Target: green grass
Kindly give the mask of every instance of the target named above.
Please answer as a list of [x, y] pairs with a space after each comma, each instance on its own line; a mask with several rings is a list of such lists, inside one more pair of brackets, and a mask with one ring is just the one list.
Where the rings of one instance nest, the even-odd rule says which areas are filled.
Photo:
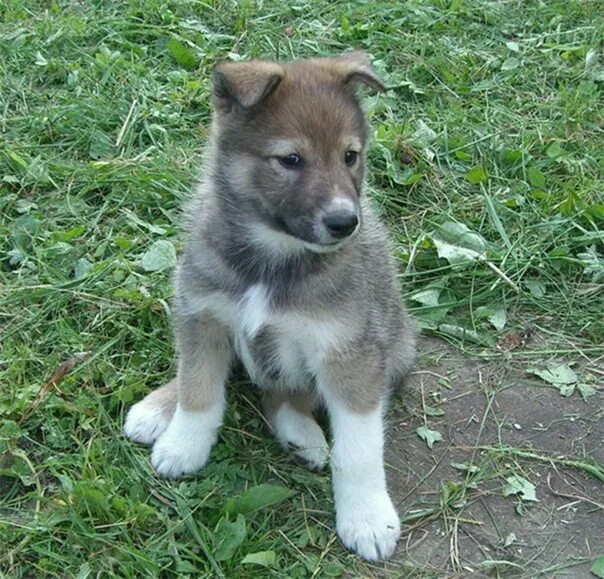
[[[226, 426], [205, 473], [176, 483], [157, 480], [148, 464], [148, 454], [121, 438], [120, 429], [127, 406], [174, 374], [169, 308], [171, 292], [168, 258], [155, 269], [143, 266], [142, 258], [159, 239], [181, 248], [179, 209], [197, 177], [209, 117], [210, 74], [217, 61], [228, 57], [292, 57], [331, 54], [353, 47], [368, 49], [390, 88], [388, 95], [365, 99], [374, 132], [369, 187], [391, 226], [409, 305], [424, 328], [483, 356], [503, 356], [493, 345], [507, 332], [533, 328], [545, 339], [527, 353], [535, 360], [570, 354], [601, 362], [604, 351], [604, 161], [603, 42], [604, 18], [599, 1], [448, 0], [391, 2], [152, 0], [89, 2], [5, 0], [0, 9], [0, 420], [0, 572], [10, 576], [243, 576], [324, 577], [375, 572], [340, 548], [334, 534], [328, 477], [309, 473], [289, 461], [267, 436], [252, 391], [232, 388]], [[238, 513], [225, 507], [232, 496], [263, 483], [287, 487], [296, 493], [279, 506]], [[88, 353], [65, 379], [49, 382], [59, 366], [78, 352]], [[256, 552], [265, 566], [243, 560]], [[225, 537], [240, 539], [225, 547]]]

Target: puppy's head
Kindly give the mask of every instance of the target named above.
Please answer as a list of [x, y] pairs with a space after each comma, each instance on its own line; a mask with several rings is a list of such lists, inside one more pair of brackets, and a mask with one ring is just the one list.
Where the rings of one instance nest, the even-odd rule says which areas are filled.
[[219, 66], [214, 76], [215, 138], [217, 168], [230, 202], [245, 208], [247, 225], [261, 242], [295, 248], [307, 248], [317, 251], [331, 251], [355, 235], [361, 223], [360, 199], [363, 178], [366, 137], [365, 118], [354, 93], [355, 85], [362, 83], [378, 90], [385, 90], [364, 52], [354, 52], [338, 58], [321, 58], [281, 64], [265, 61], [226, 63]]

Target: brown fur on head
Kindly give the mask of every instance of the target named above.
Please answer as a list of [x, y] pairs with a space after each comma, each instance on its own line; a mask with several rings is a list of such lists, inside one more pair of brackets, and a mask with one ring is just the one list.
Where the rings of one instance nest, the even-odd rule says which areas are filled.
[[262, 228], [262, 239], [280, 240], [289, 245], [321, 251], [336, 248], [356, 231], [361, 218], [359, 199], [361, 193], [366, 135], [364, 115], [355, 96], [355, 88], [359, 83], [384, 91], [384, 85], [371, 67], [368, 57], [363, 52], [353, 52], [338, 58], [320, 58], [280, 64], [262, 60], [222, 64], [218, 67], [214, 79], [215, 128], [219, 177], [230, 205], [245, 207], [248, 216], [255, 220], [257, 233]]

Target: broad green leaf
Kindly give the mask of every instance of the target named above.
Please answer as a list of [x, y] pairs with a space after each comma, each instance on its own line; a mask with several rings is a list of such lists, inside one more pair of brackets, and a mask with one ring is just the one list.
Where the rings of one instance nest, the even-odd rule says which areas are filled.
[[545, 369], [533, 368], [529, 368], [527, 371], [532, 374], [537, 375], [545, 381], [556, 386], [574, 384], [577, 382], [577, 376], [573, 370], [568, 365], [563, 363], [559, 364], [550, 361]]
[[503, 495], [507, 497], [511, 495], [519, 495], [522, 501], [538, 501], [535, 490], [535, 486], [525, 478], [518, 475], [513, 475], [506, 479], [507, 483], [503, 490]]
[[45, 184], [50, 183], [50, 179], [47, 168], [46, 164], [43, 160], [41, 156], [38, 155], [30, 162], [27, 168], [26, 175], [34, 182], [40, 184]]
[[224, 507], [227, 514], [245, 514], [250, 513], [265, 507], [279, 503], [289, 498], [295, 494], [295, 491], [282, 486], [263, 484], [248, 489], [239, 495], [229, 500]]
[[476, 316], [480, 318], [485, 318], [499, 331], [503, 330], [507, 322], [507, 313], [503, 304], [494, 304], [496, 305], [482, 306], [476, 309]]
[[440, 432], [430, 429], [426, 426], [422, 426], [418, 428], [417, 427], [416, 432], [421, 439], [425, 441], [429, 448], [432, 449], [434, 443], [442, 440], [442, 435]]
[[597, 577], [601, 579], [604, 579], [604, 555], [599, 555], [601, 556], [596, 557], [593, 564], [591, 568], [591, 572]]
[[472, 474], [478, 473], [480, 469], [478, 466], [474, 465], [470, 465], [466, 463], [451, 463], [451, 467], [455, 469], [460, 471], [465, 472]]
[[12, 165], [16, 168], [27, 169], [28, 163], [26, 160], [15, 152], [7, 148], [6, 153], [11, 161], [12, 161]]
[[579, 392], [583, 399], [584, 400], [596, 394], [596, 390], [590, 385], [586, 383], [582, 383], [580, 381], [577, 385], [577, 388]]
[[597, 220], [604, 221], [604, 204], [595, 204], [587, 208], [587, 213], [592, 217]]
[[486, 241], [479, 235], [471, 230], [463, 224], [455, 222], [446, 222], [436, 231], [432, 233], [432, 240], [437, 250], [439, 257], [446, 259], [452, 265], [469, 262], [481, 258], [485, 257], [488, 245]]
[[507, 322], [507, 314], [505, 309], [502, 305], [494, 311], [488, 318], [489, 322], [499, 331], [503, 330]]
[[415, 293], [409, 298], [412, 300], [418, 302], [426, 306], [438, 306], [441, 290], [434, 288], [432, 289], [425, 289]]
[[96, 517], [101, 517], [109, 512], [109, 503], [106, 494], [102, 491], [93, 487], [88, 483], [82, 481], [75, 484], [73, 488], [73, 500], [79, 511], [87, 512]]
[[429, 416], [442, 416], [445, 414], [443, 409], [442, 408], [438, 408], [427, 406], [426, 406], [424, 410], [426, 415]]
[[544, 296], [546, 292], [546, 287], [544, 283], [540, 281], [526, 281], [525, 284], [528, 290], [532, 296], [536, 298], [540, 298]]
[[427, 309], [422, 311], [414, 311], [414, 315], [420, 326], [421, 327], [426, 329], [437, 330], [440, 322], [445, 319], [449, 311], [449, 308], [442, 308]]
[[407, 143], [415, 147], [424, 148], [426, 147], [435, 140], [437, 136], [436, 132], [429, 127], [423, 120], [418, 120], [417, 127], [413, 134], [406, 139]]
[[236, 520], [232, 522], [224, 518], [219, 521], [214, 534], [214, 539], [216, 547], [214, 556], [217, 561], [225, 561], [231, 559], [239, 546], [244, 542], [247, 533], [245, 517], [239, 513]]
[[269, 568], [274, 567], [276, 560], [276, 553], [273, 551], [259, 551], [261, 552], [252, 553], [245, 556], [241, 562], [241, 564], [254, 564]]
[[478, 92], [482, 91], [489, 90], [498, 86], [499, 86], [498, 82], [493, 79], [483, 79], [477, 83], [472, 86], [471, 92]]
[[471, 169], [466, 173], [465, 177], [468, 182], [472, 184], [477, 184], [485, 182], [488, 180], [488, 174], [482, 166], [477, 165]]
[[113, 156], [115, 152], [115, 144], [104, 132], [95, 129], [91, 135], [90, 139], [89, 154], [90, 158], [97, 160]]
[[176, 38], [172, 38], [168, 43], [168, 49], [172, 57], [180, 64], [184, 67], [190, 69], [194, 68], [196, 65], [196, 59], [190, 48]]
[[85, 276], [92, 269], [93, 265], [85, 258], [80, 258], [76, 263], [74, 269], [74, 278], [79, 279]]
[[509, 164], [513, 164], [519, 161], [523, 158], [523, 154], [522, 150], [516, 149], [506, 149], [501, 153], [501, 158], [503, 162]]
[[140, 218], [132, 211], [128, 209], [123, 209], [122, 213], [127, 216], [128, 220], [131, 221], [153, 233], [161, 236], [166, 233], [166, 228], [162, 227], [155, 224], [149, 223]]
[[577, 256], [581, 261], [584, 267], [585, 274], [591, 276], [592, 282], [598, 283], [604, 279], [604, 260], [595, 249], [595, 246], [591, 246], [584, 252], [579, 253]]
[[174, 266], [177, 260], [175, 248], [171, 242], [166, 240], [159, 240], [152, 245], [146, 253], [142, 256], [141, 265], [146, 271], [160, 271]]
[[513, 70], [519, 67], [520, 65], [520, 61], [518, 58], [514, 57], [509, 57], [502, 63], [501, 68], [502, 71], [506, 71]]
[[461, 340], [466, 340], [474, 343], [493, 346], [496, 341], [493, 335], [479, 332], [459, 326], [451, 324], [440, 324], [437, 329], [444, 334], [457, 338]]
[[509, 533], [506, 537], [504, 543], [504, 547], [508, 547], [514, 543], [517, 539], [516, 535], [513, 533]]
[[19, 199], [16, 204], [15, 208], [18, 213], [23, 214], [28, 213], [32, 210], [38, 208], [38, 205], [34, 202], [28, 199]]
[[546, 179], [544, 174], [540, 170], [533, 166], [530, 166], [527, 170], [527, 176], [530, 184], [534, 187], [541, 189], [546, 189]]
[[556, 159], [562, 157], [566, 153], [558, 141], [553, 141], [547, 148], [545, 152], [548, 157], [552, 159]]

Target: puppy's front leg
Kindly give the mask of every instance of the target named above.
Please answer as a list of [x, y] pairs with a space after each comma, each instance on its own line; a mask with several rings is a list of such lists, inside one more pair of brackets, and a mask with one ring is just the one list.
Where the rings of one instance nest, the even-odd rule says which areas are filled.
[[167, 428], [154, 444], [152, 454], [152, 463], [160, 476], [175, 477], [198, 470], [206, 464], [211, 450], [217, 438], [217, 431], [222, 423], [225, 401], [225, 384], [230, 368], [232, 356], [232, 349], [227, 328], [215, 319], [202, 315], [181, 320], [177, 332], [177, 336], [180, 353], [178, 373], [178, 400], [174, 414]]
[[395, 550], [400, 533], [400, 524], [398, 516], [387, 491], [383, 455], [384, 448], [383, 415], [385, 401], [384, 374], [378, 353], [368, 351], [363, 353], [339, 355], [328, 360], [324, 374], [318, 381], [329, 412], [334, 441], [331, 461], [332, 477], [336, 514], [336, 526], [339, 537], [344, 545], [365, 559], [373, 561], [388, 559]]

